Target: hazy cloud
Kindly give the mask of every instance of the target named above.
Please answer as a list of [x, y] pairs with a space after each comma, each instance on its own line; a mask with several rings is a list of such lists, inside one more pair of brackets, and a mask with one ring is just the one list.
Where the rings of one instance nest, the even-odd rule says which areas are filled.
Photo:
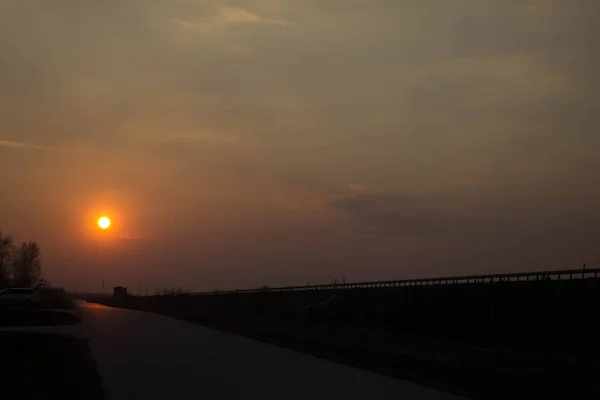
[[290, 22], [281, 20], [265, 19], [247, 10], [240, 8], [227, 8], [221, 8], [218, 13], [223, 21], [231, 23], [240, 22], [263, 22], [282, 26], [291, 25]]
[[118, 232], [114, 237], [115, 239], [128, 241], [129, 240], [140, 240], [145, 239], [145, 237], [142, 233], [134, 232]]
[[350, 197], [327, 201], [326, 207], [332, 211], [341, 213], [349, 217], [355, 222], [360, 233], [369, 235], [384, 236], [431, 233], [437, 231], [439, 227], [439, 222], [431, 218], [407, 215], [396, 210], [384, 207], [375, 200], [371, 198], [363, 196]]
[[227, 22], [259, 22], [263, 19], [243, 9], [237, 8], [224, 8], [218, 11], [222, 19]]
[[363, 185], [357, 184], [349, 184], [348, 186], [350, 191], [358, 194], [366, 192], [367, 190]]
[[[265, 24], [281, 26], [289, 26], [293, 23], [284, 20], [264, 18], [257, 14], [243, 8], [227, 7], [221, 7], [213, 10], [209, 9], [199, 13], [190, 13], [190, 15], [183, 17], [175, 17], [173, 21], [178, 25], [186, 29], [190, 32], [194, 32], [212, 35], [217, 34], [223, 30], [228, 28], [232, 28], [237, 25], [250, 24]], [[229, 46], [236, 46], [229, 42]]]
[[48, 147], [33, 145], [25, 143], [9, 141], [4, 141], [0, 140], [0, 147], [6, 147], [22, 149], [44, 150], [51, 151], [61, 151], [61, 149], [56, 148]]

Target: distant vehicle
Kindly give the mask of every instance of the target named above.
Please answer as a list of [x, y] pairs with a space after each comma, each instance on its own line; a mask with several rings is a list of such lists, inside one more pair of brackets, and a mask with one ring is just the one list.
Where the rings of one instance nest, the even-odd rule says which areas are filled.
[[0, 307], [21, 307], [32, 308], [38, 306], [40, 302], [39, 296], [35, 292], [33, 289], [25, 288], [11, 288], [0, 291]]

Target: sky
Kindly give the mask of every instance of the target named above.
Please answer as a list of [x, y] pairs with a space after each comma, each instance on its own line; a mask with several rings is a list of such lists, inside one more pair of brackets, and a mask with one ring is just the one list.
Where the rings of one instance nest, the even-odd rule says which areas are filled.
[[[123, 284], [133, 291], [179, 287], [192, 291], [352, 281], [381, 280], [456, 275], [600, 266], [600, 180], [599, 83], [600, 2], [584, 0], [254, 0], [226, 1], [176, 0], [0, 0], [0, 229], [18, 241], [35, 240], [42, 246], [44, 275], [55, 285], [92, 291]], [[94, 223], [102, 214], [112, 217], [113, 228], [101, 232]]]

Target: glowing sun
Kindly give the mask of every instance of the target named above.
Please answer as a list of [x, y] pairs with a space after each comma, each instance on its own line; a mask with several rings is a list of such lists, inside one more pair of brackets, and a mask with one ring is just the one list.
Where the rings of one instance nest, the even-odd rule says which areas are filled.
[[111, 220], [107, 217], [101, 217], [98, 221], [98, 226], [102, 229], [108, 229], [111, 225]]

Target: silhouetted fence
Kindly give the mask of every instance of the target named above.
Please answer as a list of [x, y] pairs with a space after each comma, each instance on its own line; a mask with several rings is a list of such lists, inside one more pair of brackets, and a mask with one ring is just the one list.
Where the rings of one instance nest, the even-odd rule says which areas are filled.
[[363, 282], [353, 283], [295, 286], [221, 291], [217, 291], [193, 293], [191, 295], [198, 296], [224, 294], [247, 293], [280, 292], [289, 292], [339, 290], [344, 290], [362, 288], [382, 288], [424, 286], [450, 285], [484, 283], [523, 282], [545, 280], [567, 280], [593, 278], [597, 278], [600, 273], [600, 268], [594, 268], [590, 269], [584, 269], [562, 270], [516, 273], [480, 275], [461, 276], [415, 279], [384, 281]]
[[[600, 268], [505, 274], [479, 275], [404, 280], [255, 289], [245, 290], [150, 296], [129, 296], [121, 301], [105, 300], [106, 304], [159, 313], [217, 327], [228, 327], [235, 331], [248, 332], [264, 332], [269, 335], [302, 338], [306, 335], [330, 337], [335, 342], [336, 330], [345, 331], [352, 338], [356, 331], [368, 334], [382, 332], [393, 337], [408, 335], [459, 340], [483, 346], [506, 346], [522, 349], [531, 348], [600, 353], [600, 326], [597, 322], [597, 313], [600, 308]], [[319, 333], [310, 333], [324, 322], [326, 327]]]

